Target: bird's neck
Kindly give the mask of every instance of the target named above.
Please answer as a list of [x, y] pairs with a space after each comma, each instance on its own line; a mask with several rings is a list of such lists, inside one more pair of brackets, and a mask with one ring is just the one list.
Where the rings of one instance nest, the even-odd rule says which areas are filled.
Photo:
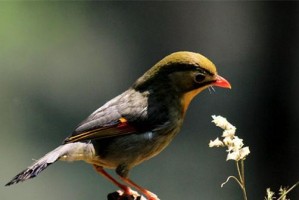
[[170, 85], [164, 85], [160, 87], [156, 86], [148, 89], [149, 94], [148, 97], [148, 112], [156, 113], [154, 115], [156, 119], [163, 121], [170, 118], [173, 119], [180, 120], [184, 117], [184, 113], [185, 109], [184, 106], [181, 101], [181, 94], [177, 93], [177, 91]]
[[167, 107], [170, 109], [174, 109], [173, 111], [169, 111], [174, 113], [177, 112], [179, 113], [181, 118], [183, 119], [184, 118], [189, 106], [191, 102], [194, 98], [196, 96], [201, 92], [207, 88], [208, 86], [199, 88], [186, 92], [183, 93], [179, 91], [171, 85], [169, 84], [168, 86], [164, 85], [160, 87], [155, 87], [154, 91], [151, 93], [160, 98], [156, 98], [157, 102], [156, 100], [157, 105], [161, 105], [161, 107]]
[[198, 88], [194, 90], [184, 93], [181, 97], [182, 113], [184, 116], [190, 104], [194, 97], [204, 90], [205, 89], [207, 88], [205, 87], [201, 87], [199, 88]]

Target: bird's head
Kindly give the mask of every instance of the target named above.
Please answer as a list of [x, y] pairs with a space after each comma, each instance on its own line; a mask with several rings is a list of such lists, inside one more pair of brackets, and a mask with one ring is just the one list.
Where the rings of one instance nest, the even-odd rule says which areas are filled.
[[176, 92], [182, 99], [183, 104], [186, 109], [193, 98], [199, 93], [203, 90], [211, 86], [216, 86], [226, 88], [232, 88], [229, 82], [218, 74], [215, 65], [207, 58], [200, 54], [186, 51], [182, 51], [180, 52], [176, 52], [169, 55], [164, 58], [156, 64], [150, 69], [141, 77], [136, 81], [133, 87], [138, 90], [147, 90], [155, 88], [165, 88]]

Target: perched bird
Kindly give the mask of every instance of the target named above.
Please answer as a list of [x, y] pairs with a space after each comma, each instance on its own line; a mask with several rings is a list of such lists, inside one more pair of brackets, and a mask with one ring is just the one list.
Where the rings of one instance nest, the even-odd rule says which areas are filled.
[[[70, 136], [65, 139], [62, 145], [50, 152], [13, 178], [6, 186], [14, 184], [35, 177], [48, 166], [58, 160], [67, 161], [75, 161], [82, 160], [94, 166], [96, 171], [111, 181], [121, 189], [125, 195], [130, 195], [134, 192], [129, 187], [135, 188], [145, 195], [150, 200], [158, 200], [157, 196], [149, 191], [139, 186], [128, 178], [129, 172], [133, 167], [159, 154], [172, 140], [180, 130], [188, 107], [191, 101], [198, 93], [211, 86], [217, 86], [225, 88], [232, 88], [229, 82], [217, 74], [215, 65], [208, 59], [200, 54], [186, 51], [176, 52], [167, 56], [157, 63], [142, 76], [127, 90], [106, 103], [95, 111], [81, 123], [77, 127]], [[123, 183], [119, 182], [106, 172], [103, 168], [114, 169], [119, 176]]]

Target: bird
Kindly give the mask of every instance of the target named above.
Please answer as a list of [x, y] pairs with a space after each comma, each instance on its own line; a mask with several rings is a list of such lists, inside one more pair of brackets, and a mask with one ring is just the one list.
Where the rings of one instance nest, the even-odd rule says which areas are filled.
[[[158, 196], [146, 189], [133, 182], [129, 177], [130, 170], [137, 165], [159, 154], [173, 139], [180, 131], [188, 108], [190, 103], [195, 96], [204, 90], [213, 86], [232, 89], [230, 83], [224, 78], [218, 74], [215, 65], [207, 58], [201, 54], [188, 51], [179, 51], [166, 56], [147, 71], [139, 78], [124, 92], [107, 102], [92, 113], [76, 127], [72, 133], [64, 140], [62, 144], [35, 162], [26, 169], [18, 174], [10, 181], [5, 185], [7, 186], [21, 182], [36, 176], [50, 165], [59, 160], [64, 161], [84, 161], [93, 166], [95, 170], [121, 189], [123, 195], [131, 195], [135, 194], [133, 188], [139, 191], [149, 200], [159, 200]], [[120, 180], [118, 180], [108, 173], [105, 169], [114, 169]]]

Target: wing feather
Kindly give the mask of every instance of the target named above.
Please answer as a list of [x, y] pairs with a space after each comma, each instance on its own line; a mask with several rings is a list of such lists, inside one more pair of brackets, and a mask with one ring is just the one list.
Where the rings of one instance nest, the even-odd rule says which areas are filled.
[[144, 94], [136, 91], [131, 88], [120, 95], [114, 98], [95, 111], [85, 120], [79, 125], [69, 137], [65, 139], [64, 143], [69, 143], [73, 142], [93, 140], [111, 137], [128, 134], [138, 133], [141, 131], [146, 131], [147, 129], [151, 129], [150, 123], [147, 120], [148, 94]]
[[[78, 125], [78, 126], [69, 137], [65, 139], [64, 143], [67, 143], [92, 140], [118, 136], [120, 135], [136, 133], [138, 132], [137, 128], [132, 124], [137, 121], [142, 117], [146, 103], [141, 104], [137, 101], [145, 97], [131, 90], [129, 90], [109, 101], [101, 107], [95, 111], [85, 120]], [[124, 99], [126, 99], [132, 99], [130, 101]], [[140, 102], [147, 102], [146, 100]], [[132, 100], [136, 98], [136, 101]], [[139, 95], [138, 98], [136, 96]]]
[[82, 131], [84, 132], [78, 134], [74, 134], [71, 136], [65, 139], [64, 143], [68, 143], [82, 141], [92, 140], [105, 138], [117, 136], [127, 134], [131, 134], [137, 132], [137, 131], [133, 126], [129, 125], [126, 119], [122, 117], [116, 121], [112, 122], [107, 125], [104, 125], [100, 127], [86, 131]]

